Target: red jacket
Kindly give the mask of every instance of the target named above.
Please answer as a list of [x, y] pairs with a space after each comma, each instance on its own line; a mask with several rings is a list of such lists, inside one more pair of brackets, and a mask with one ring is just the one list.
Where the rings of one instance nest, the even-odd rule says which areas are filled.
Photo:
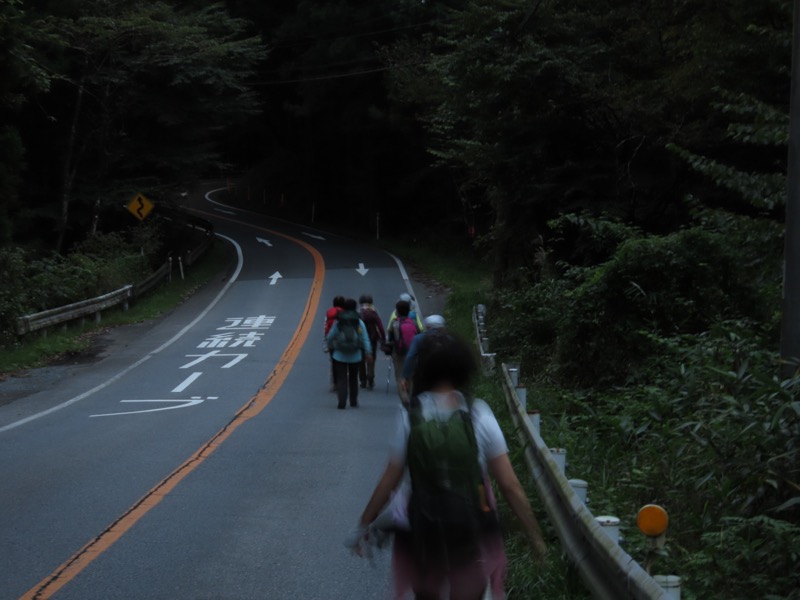
[[339, 313], [344, 309], [340, 307], [330, 307], [326, 313], [326, 318], [324, 328], [324, 335], [327, 336], [331, 327], [336, 320]]

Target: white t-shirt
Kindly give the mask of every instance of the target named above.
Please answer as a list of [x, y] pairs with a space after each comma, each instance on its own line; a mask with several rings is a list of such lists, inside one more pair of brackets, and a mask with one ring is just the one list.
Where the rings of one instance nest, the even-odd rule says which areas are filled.
[[[483, 473], [487, 474], [487, 462], [497, 457], [508, 453], [508, 448], [502, 431], [490, 407], [483, 400], [475, 399], [472, 404], [471, 416], [476, 439], [479, 451], [479, 460]], [[459, 408], [453, 408], [447, 394], [439, 394], [431, 392], [426, 392], [419, 395], [423, 418], [427, 420], [434, 418], [442, 420], [447, 420], [454, 410], [463, 410], [469, 412], [467, 402], [461, 393], [453, 392], [458, 398]], [[405, 465], [410, 423], [408, 412], [405, 408], [401, 407], [397, 418], [395, 430], [390, 441], [389, 458], [393, 463]]]

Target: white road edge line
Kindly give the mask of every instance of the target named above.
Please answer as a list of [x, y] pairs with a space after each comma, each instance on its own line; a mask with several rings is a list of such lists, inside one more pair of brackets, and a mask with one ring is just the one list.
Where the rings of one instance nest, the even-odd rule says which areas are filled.
[[128, 373], [168, 347], [183, 336], [210, 312], [237, 279], [243, 267], [243, 254], [240, 245], [234, 240], [226, 236], [217, 233], [215, 235], [232, 243], [237, 250], [238, 263], [235, 272], [223, 288], [211, 302], [199, 315], [172, 338], [128, 367], [104, 382], [85, 392], [47, 410], [29, 416], [0, 428], [0, 433], [10, 430], [58, 411], [82, 400], [102, 390], [117, 381]]
[[402, 261], [398, 257], [391, 253], [387, 252], [387, 253], [396, 263], [403, 279], [406, 285], [406, 288], [409, 294], [415, 299], [416, 311], [421, 321], [424, 317], [418, 297], [414, 291], [410, 279]]

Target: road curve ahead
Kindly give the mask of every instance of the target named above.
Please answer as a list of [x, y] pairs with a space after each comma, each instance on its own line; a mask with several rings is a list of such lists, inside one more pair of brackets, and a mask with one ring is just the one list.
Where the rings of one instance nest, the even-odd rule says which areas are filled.
[[70, 372], [54, 389], [0, 406], [0, 598], [199, 600], [384, 598], [389, 590], [389, 556], [377, 555], [371, 563], [348, 555], [341, 542], [355, 522], [386, 460], [386, 443], [399, 405], [385, 356], [378, 359], [376, 390], [361, 390], [358, 409], [337, 410], [335, 395], [329, 392], [328, 356], [322, 350], [323, 317], [334, 295], [373, 294], [379, 312], [387, 318], [398, 295], [407, 289], [407, 277], [394, 259], [380, 250], [331, 234], [276, 221], [224, 205], [221, 194], [212, 191], [192, 201], [192, 209], [214, 223], [218, 235], [237, 255], [236, 265], [224, 280], [208, 287], [95, 366]]

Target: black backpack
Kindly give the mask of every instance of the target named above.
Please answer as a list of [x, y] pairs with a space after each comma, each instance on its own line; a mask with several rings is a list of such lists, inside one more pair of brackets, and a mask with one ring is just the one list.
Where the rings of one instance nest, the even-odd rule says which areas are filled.
[[480, 546], [487, 533], [499, 527], [496, 511], [489, 506], [482, 471], [479, 463], [477, 442], [470, 412], [456, 409], [447, 421], [424, 420], [419, 400], [415, 395], [410, 402], [408, 408], [411, 427], [408, 440], [407, 461], [412, 484], [412, 491], [408, 508], [411, 542], [414, 549], [413, 553], [420, 566], [430, 567], [459, 565], [476, 558], [480, 552]]

